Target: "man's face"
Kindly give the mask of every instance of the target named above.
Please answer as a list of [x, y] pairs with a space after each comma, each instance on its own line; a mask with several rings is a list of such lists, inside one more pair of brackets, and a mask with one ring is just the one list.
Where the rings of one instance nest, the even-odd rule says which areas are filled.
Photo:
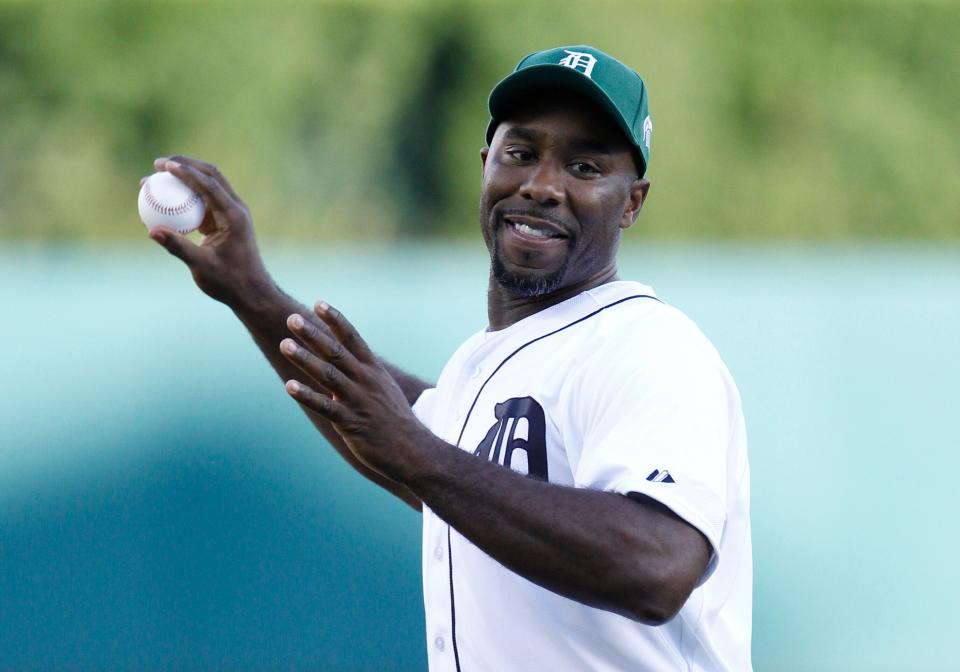
[[500, 123], [488, 149], [481, 150], [484, 167], [480, 212], [482, 233], [491, 255], [492, 273], [501, 286], [517, 297], [539, 296], [590, 281], [615, 270], [615, 258], [621, 230], [631, 225], [639, 212], [649, 184], [638, 177], [630, 145], [623, 134], [605, 112], [585, 99], [562, 96], [541, 96]]

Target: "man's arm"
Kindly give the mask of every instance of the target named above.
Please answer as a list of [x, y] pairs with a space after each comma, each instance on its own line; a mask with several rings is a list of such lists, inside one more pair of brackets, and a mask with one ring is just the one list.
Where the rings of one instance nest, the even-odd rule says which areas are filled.
[[299, 380], [287, 381], [288, 394], [330, 420], [349, 448], [364, 464], [406, 486], [438, 515], [494, 559], [533, 582], [566, 597], [650, 624], [664, 623], [679, 611], [707, 567], [712, 549], [702, 533], [653, 500], [639, 495], [635, 499], [614, 493], [564, 487], [530, 479], [500, 465], [483, 460], [437, 438], [412, 415], [402, 392], [339, 311], [318, 303], [317, 312], [330, 329], [323, 331], [292, 316], [288, 324], [305, 348], [290, 339], [282, 341], [281, 352], [302, 371]]
[[671, 619], [686, 601], [707, 566], [711, 548], [701, 533], [663, 506], [643, 496], [638, 501], [616, 493], [560, 486], [535, 480], [437, 440], [422, 442], [412, 451], [418, 458], [396, 476], [438, 515], [478, 547], [505, 566], [540, 586], [585, 604], [610, 611], [656, 626]]
[[[179, 156], [168, 159], [158, 159], [155, 165], [158, 170], [167, 170], [186, 183], [203, 197], [207, 207], [207, 213], [200, 230], [205, 236], [199, 247], [185, 237], [163, 227], [153, 229], [149, 236], [187, 264], [198, 287], [208, 295], [230, 307], [248, 330], [263, 354], [282, 379], [289, 379], [297, 370], [278, 351], [279, 342], [290, 335], [285, 322], [293, 312], [313, 322], [318, 329], [324, 329], [323, 324], [313, 313], [285, 294], [275, 285], [264, 266], [257, 247], [249, 210], [215, 166], [186, 157]], [[310, 409], [303, 409], [315, 426], [345, 460], [365, 477], [397, 496], [416, 510], [420, 510], [420, 502], [407, 487], [389, 479], [360, 462], [325, 418]], [[412, 405], [428, 384], [391, 366], [390, 373], [405, 393], [408, 405]]]

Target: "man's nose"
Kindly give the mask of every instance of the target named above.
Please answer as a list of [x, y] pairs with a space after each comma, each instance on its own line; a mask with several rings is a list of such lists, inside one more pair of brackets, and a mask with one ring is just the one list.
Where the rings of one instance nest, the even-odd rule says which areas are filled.
[[530, 173], [520, 189], [520, 194], [523, 198], [531, 200], [542, 206], [551, 207], [558, 205], [564, 200], [563, 177], [562, 170], [548, 162], [541, 162], [531, 168]]

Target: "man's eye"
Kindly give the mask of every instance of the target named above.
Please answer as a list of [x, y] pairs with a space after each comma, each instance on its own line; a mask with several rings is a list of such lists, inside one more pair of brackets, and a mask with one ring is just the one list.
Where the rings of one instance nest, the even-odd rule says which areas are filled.
[[512, 158], [516, 159], [518, 161], [524, 162], [532, 160], [533, 156], [533, 153], [529, 151], [521, 149], [508, 149], [505, 153]]
[[576, 162], [570, 165], [573, 171], [585, 175], [598, 175], [600, 172], [598, 168], [590, 163], [582, 162]]

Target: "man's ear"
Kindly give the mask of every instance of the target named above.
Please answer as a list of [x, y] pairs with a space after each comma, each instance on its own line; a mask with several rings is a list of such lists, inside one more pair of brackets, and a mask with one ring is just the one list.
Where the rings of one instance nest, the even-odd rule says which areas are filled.
[[483, 147], [480, 151], [480, 155], [482, 166], [482, 168], [485, 168], [485, 164], [489, 153], [489, 147]]
[[643, 178], [638, 178], [630, 184], [629, 191], [629, 196], [625, 206], [620, 225], [620, 229], [626, 229], [634, 224], [645, 201], [650, 186], [650, 182]]

